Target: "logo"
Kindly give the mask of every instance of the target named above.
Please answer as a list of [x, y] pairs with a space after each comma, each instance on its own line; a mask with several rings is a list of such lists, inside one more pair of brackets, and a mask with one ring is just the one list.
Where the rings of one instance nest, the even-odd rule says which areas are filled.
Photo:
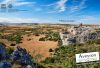
[[2, 13], [7, 12], [11, 12], [9, 13], [13, 12], [26, 11], [28, 10], [26, 10], [18, 9], [14, 7], [14, 5], [10, 2], [7, 3], [3, 4], [5, 3], [0, 4], [0, 12], [4, 12]]
[[5, 9], [9, 8], [9, 9], [13, 7], [13, 5], [11, 4], [1, 4], [0, 7], [1, 9]]
[[76, 63], [89, 62], [94, 61], [98, 61], [99, 59], [99, 52], [89, 52], [91, 53], [86, 53], [76, 54]]
[[13, 5], [11, 4], [0, 4], [0, 12], [8, 12], [12, 10], [13, 10]]

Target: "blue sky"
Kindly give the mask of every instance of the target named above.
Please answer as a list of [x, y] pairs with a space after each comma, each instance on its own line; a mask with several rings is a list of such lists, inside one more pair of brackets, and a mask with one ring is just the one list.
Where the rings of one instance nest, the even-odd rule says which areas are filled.
[[[82, 23], [87, 24], [100, 24], [100, 18], [99, 20], [100, 14], [100, 0], [0, 0], [0, 5], [3, 4], [11, 4], [14, 6], [9, 10], [13, 10], [17, 9], [19, 11], [12, 12], [8, 12], [8, 9], [6, 9], [6, 12], [0, 12], [0, 22], [4, 22], [17, 23], [59, 23], [78, 24], [82, 22]], [[62, 22], [58, 20], [65, 20], [66, 22]], [[67, 22], [70, 21], [71, 20], [74, 20], [74, 22]], [[0, 10], [2, 10], [1, 7]], [[24, 11], [21, 10], [26, 10]]]

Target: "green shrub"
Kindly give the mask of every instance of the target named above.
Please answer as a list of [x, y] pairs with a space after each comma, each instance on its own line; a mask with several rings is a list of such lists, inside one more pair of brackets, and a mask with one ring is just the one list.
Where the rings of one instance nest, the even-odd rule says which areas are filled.
[[14, 49], [13, 47], [10, 47], [6, 48], [7, 55], [8, 54], [13, 54], [11, 53], [15, 50]]
[[12, 44], [9, 46], [15, 46], [17, 44]]
[[95, 42], [95, 44], [100, 44], [100, 39], [96, 39]]
[[50, 47], [49, 52], [53, 52], [53, 48], [52, 50]]
[[45, 40], [44, 36], [43, 38], [40, 38], [39, 41], [45, 41]]

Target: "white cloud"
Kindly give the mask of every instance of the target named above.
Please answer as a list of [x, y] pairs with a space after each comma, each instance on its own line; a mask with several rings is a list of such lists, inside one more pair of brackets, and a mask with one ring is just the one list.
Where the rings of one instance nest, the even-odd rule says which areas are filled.
[[[54, 9], [53, 10], [48, 12], [49, 13], [56, 13], [54, 12], [58, 13], [56, 12], [62, 12], [67, 11], [72, 13], [73, 12], [79, 11], [85, 8], [86, 8], [86, 1], [88, 0], [80, 0], [82, 1], [77, 0], [73, 1], [75, 0], [71, 0], [71, 4], [70, 5], [69, 7], [68, 1], [70, 1], [70, 0], [60, 0], [55, 3], [52, 3], [48, 5], [45, 6], [50, 7], [54, 7]], [[77, 4], [78, 3], [80, 4]], [[75, 4], [77, 5], [74, 5]]]
[[82, 16], [84, 17], [80, 18], [81, 19], [76, 21], [81, 22], [82, 22], [86, 24], [99, 23], [100, 23], [100, 19], [98, 17], [92, 16]]
[[57, 13], [57, 11], [48, 11], [50, 12], [46, 12], [49, 13]]
[[99, 19], [93, 16], [83, 16], [85, 17], [82, 18], [80, 19], [85, 21], [88, 20], [95, 20]]
[[79, 6], [79, 7], [83, 7], [85, 5], [86, 1], [87, 0], [82, 0]]
[[0, 3], [1, 4], [13, 4], [14, 6], [18, 6], [27, 5], [31, 5], [36, 3], [34, 2], [30, 2], [18, 0], [5, 0]]
[[57, 1], [57, 2], [46, 5], [43, 6], [49, 7], [53, 7], [53, 10], [46, 13], [57, 13], [64, 12], [66, 9], [66, 5], [65, 5], [68, 0], [61, 0]]
[[0, 22], [4, 22], [13, 23], [31, 23], [38, 22], [38, 20], [37, 19], [29, 18], [0, 18]]
[[70, 7], [70, 11], [72, 12], [79, 11], [85, 8], [86, 8], [86, 4], [85, 6], [86, 0], [82, 0], [79, 4], [79, 5], [74, 6]]
[[62, 12], [66, 10], [66, 8], [65, 3], [69, 0], [61, 0], [56, 3], [57, 4], [56, 8], [59, 9], [59, 12]]
[[14, 6], [18, 6], [27, 5], [32, 5], [34, 3], [30, 2], [17, 2], [13, 3]]
[[14, 2], [16, 0], [5, 0], [0, 3], [3, 4], [10, 2]]

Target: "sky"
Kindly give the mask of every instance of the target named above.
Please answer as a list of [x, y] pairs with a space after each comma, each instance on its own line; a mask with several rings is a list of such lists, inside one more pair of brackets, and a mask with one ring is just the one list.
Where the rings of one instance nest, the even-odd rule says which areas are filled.
[[[100, 0], [0, 0], [0, 22], [17, 23], [56, 23], [73, 24], [77, 24], [81, 23], [86, 24], [100, 24]], [[2, 4], [6, 4], [6, 9], [4, 8], [2, 8]], [[10, 9], [9, 5], [13, 5], [12, 6]]]

